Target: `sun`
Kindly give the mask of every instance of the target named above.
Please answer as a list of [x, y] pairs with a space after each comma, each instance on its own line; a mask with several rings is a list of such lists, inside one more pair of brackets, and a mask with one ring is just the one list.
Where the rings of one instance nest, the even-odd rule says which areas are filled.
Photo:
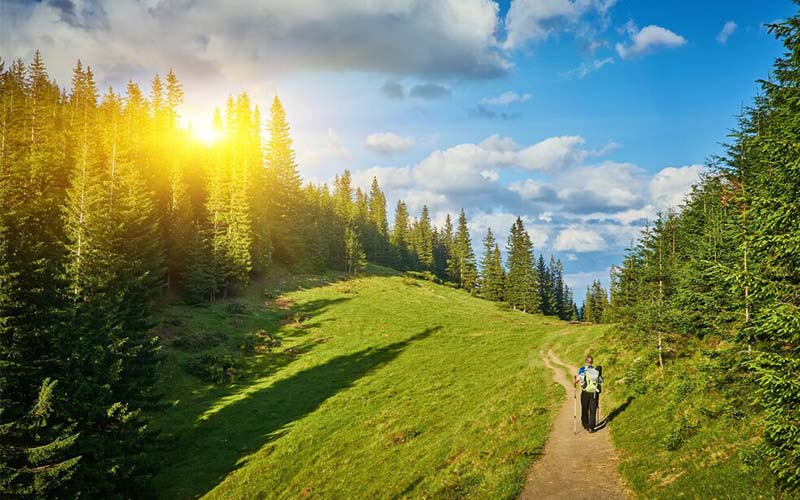
[[221, 139], [222, 135], [220, 131], [209, 125], [210, 126], [192, 126], [191, 131], [192, 135], [199, 141], [207, 145], [212, 145]]

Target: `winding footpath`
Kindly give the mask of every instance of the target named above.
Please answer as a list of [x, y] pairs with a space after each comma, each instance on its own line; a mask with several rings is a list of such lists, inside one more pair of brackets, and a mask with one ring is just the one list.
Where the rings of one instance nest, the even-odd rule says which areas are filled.
[[[562, 372], [565, 367], [571, 373], [576, 373], [578, 369], [563, 363], [550, 350], [547, 354], [541, 353], [544, 365], [553, 371], [553, 380], [563, 386], [568, 396], [559, 412], [544, 448], [542, 457], [532, 465], [520, 500], [593, 498], [610, 499], [627, 499], [616, 465], [617, 458], [607, 429], [603, 428], [595, 433], [589, 433], [582, 429], [580, 422], [580, 401], [578, 401], [578, 434], [573, 434], [573, 385]], [[601, 399], [601, 410], [605, 408]]]

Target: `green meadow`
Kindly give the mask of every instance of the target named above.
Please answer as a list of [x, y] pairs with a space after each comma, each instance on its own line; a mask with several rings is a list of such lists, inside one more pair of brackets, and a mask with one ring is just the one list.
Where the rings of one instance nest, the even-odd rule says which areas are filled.
[[[166, 308], [160, 318], [165, 357], [160, 386], [169, 405], [156, 418], [156, 426], [164, 433], [165, 443], [158, 461], [165, 465], [153, 482], [160, 496], [167, 498], [206, 495], [223, 498], [250, 497], [440, 497], [509, 498], [521, 491], [527, 468], [542, 447], [562, 393], [542, 366], [538, 353], [550, 335], [571, 328], [553, 318], [516, 312], [502, 305], [473, 297], [464, 291], [371, 268], [381, 274], [339, 282], [336, 277], [286, 277], [255, 284], [238, 298], [199, 308], [176, 304]], [[229, 384], [209, 384], [196, 377], [191, 369], [195, 360], [209, 353], [236, 359], [238, 378]], [[270, 352], [247, 354], [240, 348], [247, 333], [263, 329], [275, 333], [282, 343]]]
[[[682, 494], [700, 498], [751, 498], [773, 487], [762, 468], [744, 472], [737, 450], [758, 432], [758, 421], [745, 420], [732, 427], [726, 418], [692, 422], [677, 444], [664, 442], [684, 408], [715, 404], [685, 389], [698, 379], [662, 379], [655, 370], [642, 372], [638, 365], [649, 359], [646, 351], [624, 349], [611, 326], [570, 325], [549, 317], [520, 313], [500, 304], [478, 299], [461, 290], [371, 267], [369, 276], [344, 281], [340, 275], [310, 276], [279, 275], [254, 284], [238, 296], [203, 308], [170, 303], [160, 314], [164, 362], [160, 387], [167, 403], [154, 417], [163, 439], [157, 460], [164, 465], [152, 483], [160, 497], [269, 498], [313, 497], [318, 498], [514, 498], [522, 489], [528, 468], [540, 453], [563, 394], [540, 361], [539, 352], [550, 347], [564, 360], [576, 365], [590, 351], [604, 367], [609, 381], [602, 408], [621, 458], [620, 469], [629, 489], [642, 498], [673, 498]], [[208, 383], [194, 370], [198, 359], [210, 355], [232, 359], [231, 382]], [[254, 353], [243, 348], [248, 332], [270, 331], [278, 341], [270, 351]], [[692, 359], [680, 360], [671, 370], [695, 370]], [[684, 394], [684, 406], [668, 403], [677, 394]], [[642, 390], [641, 384], [663, 385], [660, 391]]]

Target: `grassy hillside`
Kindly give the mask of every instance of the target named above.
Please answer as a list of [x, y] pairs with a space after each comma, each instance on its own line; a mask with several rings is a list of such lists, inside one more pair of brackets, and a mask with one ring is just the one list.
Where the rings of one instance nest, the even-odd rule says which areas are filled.
[[750, 408], [741, 408], [730, 405], [721, 395], [713, 378], [723, 378], [726, 374], [709, 371], [708, 358], [701, 353], [713, 351], [709, 346], [697, 345], [692, 356], [674, 360], [665, 367], [665, 373], [659, 373], [656, 368], [655, 349], [631, 349], [613, 327], [593, 332], [579, 330], [568, 336], [553, 336], [554, 351], [564, 359], [579, 363], [588, 352], [594, 355], [595, 363], [603, 366], [608, 385], [600, 407], [603, 414], [609, 414], [612, 438], [621, 455], [620, 470], [630, 487], [642, 498], [771, 498], [780, 496], [775, 489], [771, 478], [763, 464], [744, 465], [743, 460], [748, 462], [748, 449], [762, 433], [763, 423], [760, 416]]
[[[762, 430], [759, 418], [725, 405], [711, 388], [701, 355], [674, 360], [663, 375], [656, 371], [652, 352], [629, 348], [608, 326], [572, 326], [547, 317], [522, 314], [454, 289], [372, 268], [372, 276], [343, 281], [336, 275], [309, 277], [279, 276], [253, 286], [239, 297], [204, 308], [172, 304], [163, 310], [161, 332], [166, 357], [161, 386], [170, 404], [155, 420], [167, 439], [157, 459], [162, 468], [153, 481], [159, 495], [168, 499], [208, 495], [217, 498], [268, 497], [432, 497], [513, 498], [521, 491], [528, 467], [540, 451], [563, 392], [540, 363], [539, 352], [550, 347], [564, 360], [577, 365], [589, 351], [603, 365], [608, 383], [601, 410], [610, 417], [609, 429], [621, 456], [620, 469], [630, 489], [642, 498], [767, 498], [775, 495], [770, 476], [760, 464], [745, 468], [748, 447]], [[231, 378], [233, 382], [206, 383], [196, 361], [211, 354], [230, 363], [230, 367], [211, 373], [211, 377]], [[260, 330], [272, 333], [282, 342], [267, 353], [243, 349], [249, 333]]]
[[[254, 497], [444, 497], [511, 498], [521, 490], [527, 468], [541, 448], [562, 393], [539, 361], [539, 350], [552, 334], [574, 328], [554, 319], [520, 313], [447, 287], [374, 269], [379, 275], [338, 282], [335, 276], [307, 278], [287, 277], [256, 284], [239, 298], [200, 308], [174, 304], [163, 311], [161, 334], [166, 356], [161, 387], [171, 405], [155, 421], [168, 438], [158, 460], [163, 466], [153, 482], [161, 496], [171, 498], [204, 495], [221, 498]], [[268, 353], [245, 353], [241, 348], [247, 334], [261, 329], [275, 334], [283, 343]], [[200, 380], [197, 360], [211, 353], [235, 368], [199, 363], [214, 376], [237, 379], [232, 383], [214, 384]]]

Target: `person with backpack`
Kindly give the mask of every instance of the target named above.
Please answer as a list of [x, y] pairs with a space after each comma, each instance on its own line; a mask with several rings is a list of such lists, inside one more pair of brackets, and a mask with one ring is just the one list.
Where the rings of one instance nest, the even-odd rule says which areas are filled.
[[587, 355], [584, 366], [580, 367], [577, 374], [574, 377], [574, 384], [581, 383], [581, 420], [584, 429], [591, 433], [595, 431], [597, 411], [602, 383], [602, 376], [601, 372], [598, 368], [593, 366], [593, 356]]

